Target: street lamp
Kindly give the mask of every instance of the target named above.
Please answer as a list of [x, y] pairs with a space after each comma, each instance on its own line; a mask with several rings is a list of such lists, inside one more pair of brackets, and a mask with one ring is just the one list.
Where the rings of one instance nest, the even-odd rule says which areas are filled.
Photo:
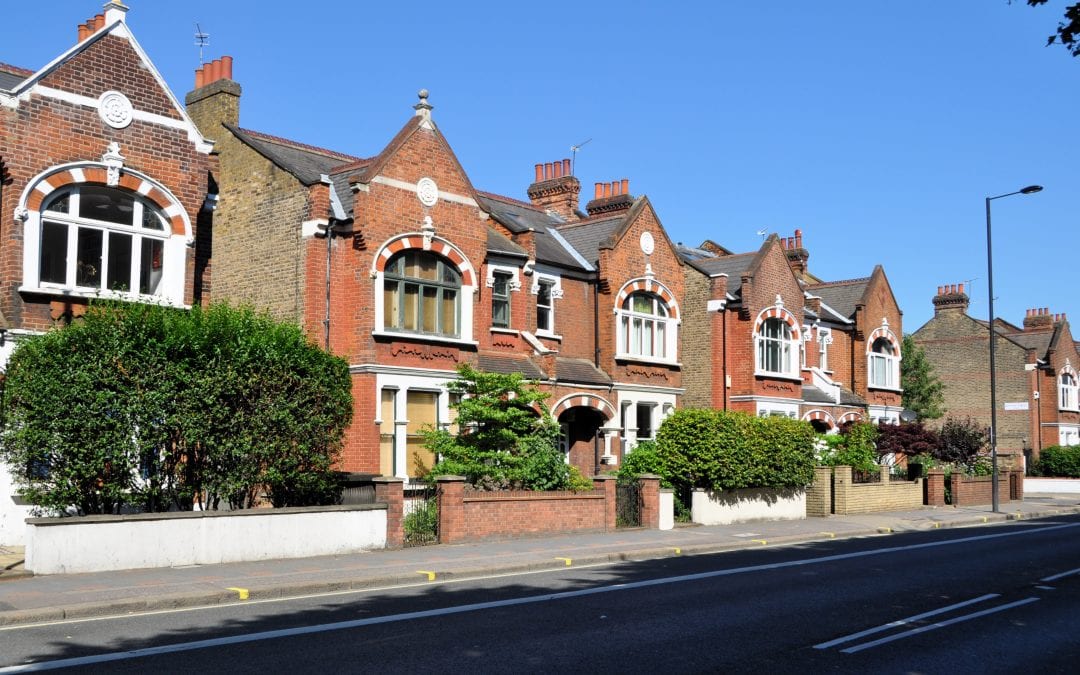
[[996, 397], [996, 379], [995, 354], [996, 332], [994, 326], [994, 306], [991, 222], [991, 201], [1019, 194], [1025, 195], [1040, 192], [1043, 188], [1038, 185], [1031, 185], [1016, 191], [985, 198], [987, 238], [987, 253], [989, 308], [990, 395], [991, 416], [990, 435], [992, 467], [992, 512], [999, 513], [999, 494], [997, 452]]

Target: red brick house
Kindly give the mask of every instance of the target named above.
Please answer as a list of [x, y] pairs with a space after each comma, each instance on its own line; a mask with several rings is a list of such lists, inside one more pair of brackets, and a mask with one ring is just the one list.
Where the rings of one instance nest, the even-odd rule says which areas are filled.
[[736, 254], [708, 240], [698, 248], [683, 247], [679, 250], [693, 272], [687, 273], [685, 366], [685, 404], [743, 411], [757, 415], [780, 415], [809, 421], [820, 431], [829, 431], [848, 421], [897, 422], [902, 408], [899, 371], [902, 316], [882, 267], [877, 265], [869, 277], [828, 283], [810, 273], [800, 230], [792, 238], [769, 237], [757, 252]]
[[[101, 13], [80, 26], [71, 46], [37, 71], [0, 64], [0, 270], [0, 369], [18, 341], [81, 314], [90, 298], [104, 297], [185, 307], [205, 300], [209, 289], [209, 228], [199, 227], [209, 219], [214, 190], [207, 181], [217, 166], [211, 143], [204, 139], [125, 23], [126, 6], [110, 1]], [[8, 495], [0, 494], [0, 517], [11, 503]]]
[[639, 438], [650, 437], [682, 393], [678, 346], [684, 267], [647, 198], [630, 196], [627, 180], [597, 186], [596, 198], [579, 211], [580, 181], [569, 172], [569, 159], [536, 166], [528, 202], [476, 190], [433, 118], [426, 91], [403, 127], [373, 158], [358, 158], [240, 127], [240, 86], [231, 79], [231, 62], [221, 60], [201, 68], [187, 101], [190, 114], [221, 152], [214, 239], [215, 299], [246, 300], [305, 325], [310, 334], [351, 363], [355, 409], [344, 452], [345, 470], [414, 477], [435, 460], [423, 447], [420, 432], [425, 425], [452, 426], [450, 395], [445, 385], [465, 361], [485, 371], [522, 373], [549, 393], [552, 415], [560, 422], [567, 459], [590, 475], [613, 465]]
[[[1022, 452], [1036, 461], [1042, 448], [1053, 445], [1080, 445], [1080, 402], [1077, 397], [1079, 353], [1065, 314], [1051, 314], [1047, 308], [1028, 309], [1021, 327], [998, 318], [995, 324], [998, 338], [995, 343], [998, 450], [1008, 466], [1022, 466]], [[944, 385], [945, 407], [950, 417], [973, 419], [988, 428], [990, 424], [989, 335], [987, 321], [968, 315], [969, 298], [962, 283], [939, 287], [933, 299], [934, 317], [913, 334], [913, 339], [922, 347]]]

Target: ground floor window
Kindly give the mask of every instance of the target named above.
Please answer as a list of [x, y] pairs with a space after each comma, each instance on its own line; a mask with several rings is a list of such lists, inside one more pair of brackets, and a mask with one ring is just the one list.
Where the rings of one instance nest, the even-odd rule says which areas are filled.
[[436, 459], [433, 453], [425, 447], [423, 431], [429, 428], [438, 428], [438, 392], [409, 390], [406, 396], [406, 458], [407, 472], [410, 477], [419, 477], [425, 475], [435, 463]]
[[385, 388], [381, 391], [380, 414], [380, 462], [379, 471], [382, 476], [396, 476], [396, 446], [395, 439], [396, 405], [396, 390]]

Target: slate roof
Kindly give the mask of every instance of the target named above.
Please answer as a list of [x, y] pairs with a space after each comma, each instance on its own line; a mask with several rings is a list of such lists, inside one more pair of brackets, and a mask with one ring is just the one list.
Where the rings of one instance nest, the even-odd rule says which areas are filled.
[[16, 69], [13, 67], [0, 63], [0, 90], [11, 91], [31, 73], [21, 74], [22, 69]]
[[[318, 183], [324, 174], [328, 175], [346, 163], [363, 161], [361, 158], [245, 129], [225, 123], [224, 126], [238, 138], [282, 169], [289, 172], [305, 185], [312, 185]], [[351, 193], [345, 184], [349, 198], [346, 203], [345, 197], [339, 189], [337, 193], [348, 213], [352, 205]]]
[[680, 244], [675, 246], [678, 254], [688, 265], [709, 276], [724, 274], [728, 275], [728, 293], [734, 296], [738, 294], [741, 288], [741, 278], [752, 266], [759, 251], [729, 255], [718, 255], [704, 249], [687, 246]]
[[565, 357], [556, 357], [556, 377], [559, 382], [600, 385], [608, 386], [613, 382], [608, 375], [594, 365], [592, 361], [585, 359]]
[[479, 203], [494, 219], [515, 234], [534, 230], [537, 261], [570, 269], [592, 271], [569, 248], [560, 235], [553, 231], [564, 222], [557, 216], [520, 201], [486, 192], [478, 192]]
[[599, 246], [618, 231], [623, 222], [623, 214], [618, 216], [587, 221], [563, 226], [558, 229], [558, 233], [591, 264], [595, 265], [599, 258]]
[[834, 310], [845, 318], [852, 318], [855, 312], [856, 306], [863, 297], [870, 278], [863, 278], [810, 285], [806, 289], [810, 294], [821, 298], [823, 303]]
[[521, 373], [527, 379], [537, 380], [546, 378], [542, 371], [526, 356], [480, 353], [478, 357], [477, 367], [483, 371], [505, 374]]
[[528, 257], [527, 251], [499, 232], [488, 226], [487, 239], [487, 249], [488, 253], [496, 253], [518, 257]]
[[1057, 330], [1044, 332], [1030, 333], [1002, 334], [999, 330], [998, 335], [1018, 344], [1026, 349], [1034, 349], [1040, 358], [1044, 356], [1049, 349], [1053, 340], [1054, 335]]
[[[816, 403], [833, 405], [837, 405], [836, 401], [829, 395], [825, 392], [811, 385], [803, 385], [802, 390], [803, 401], [807, 403]], [[841, 386], [840, 395], [840, 401], [839, 405], [852, 406], [865, 406], [866, 402], [863, 398], [846, 389]]]

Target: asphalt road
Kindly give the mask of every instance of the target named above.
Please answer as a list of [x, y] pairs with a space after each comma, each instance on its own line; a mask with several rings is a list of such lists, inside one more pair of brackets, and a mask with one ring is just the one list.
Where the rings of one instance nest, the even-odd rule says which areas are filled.
[[997, 526], [916, 533], [566, 570], [164, 613], [0, 629], [0, 673], [67, 665], [89, 672], [276, 672], [280, 671], [413, 672], [638, 672], [662, 669], [667, 672], [912, 672], [935, 673], [1075, 672], [1080, 649], [1080, 515]]

